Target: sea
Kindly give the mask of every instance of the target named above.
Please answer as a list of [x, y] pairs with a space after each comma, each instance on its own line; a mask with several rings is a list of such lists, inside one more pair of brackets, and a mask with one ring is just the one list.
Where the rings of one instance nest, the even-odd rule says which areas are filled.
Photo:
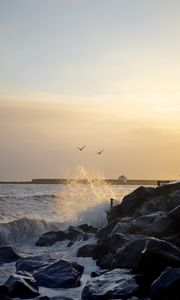
[[[49, 231], [65, 230], [70, 225], [88, 224], [96, 227], [100, 227], [107, 224], [107, 220], [106, 215], [110, 208], [110, 198], [114, 198], [114, 205], [121, 202], [122, 198], [127, 194], [137, 188], [137, 186], [119, 185], [109, 185], [104, 183], [98, 184], [90, 180], [88, 184], [81, 184], [74, 182], [65, 185], [57, 184], [0, 184], [0, 247], [5, 246], [12, 246], [23, 257], [35, 256], [39, 255], [55, 259], [65, 259], [69, 261], [76, 261], [85, 267], [81, 282], [81, 286], [73, 289], [56, 289], [40, 288], [41, 295], [46, 296], [65, 296], [76, 300], [81, 299], [81, 293], [84, 286], [90, 278], [90, 273], [99, 269], [91, 258], [77, 258], [76, 255], [78, 248], [85, 244], [95, 243], [94, 238], [87, 241], [77, 241], [71, 247], [67, 247], [67, 241], [57, 243], [52, 246], [46, 247], [38, 247], [34, 244], [42, 234]], [[0, 285], [4, 283], [11, 274], [15, 272], [15, 263], [0, 264]]]

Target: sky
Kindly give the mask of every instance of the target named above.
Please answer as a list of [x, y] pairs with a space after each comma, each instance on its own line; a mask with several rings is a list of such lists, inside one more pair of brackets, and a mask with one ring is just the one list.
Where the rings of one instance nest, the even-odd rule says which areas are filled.
[[[28, 180], [32, 178], [63, 178], [81, 163], [87, 170], [92, 169], [103, 173], [106, 178], [116, 178], [123, 174], [132, 179], [180, 179], [180, 38], [180, 2], [176, 0], [35, 0], [28, 1], [20, 0], [0, 0], [0, 145], [0, 180]], [[78, 151], [77, 146], [87, 145], [83, 151]], [[102, 156], [95, 153], [104, 148]]]

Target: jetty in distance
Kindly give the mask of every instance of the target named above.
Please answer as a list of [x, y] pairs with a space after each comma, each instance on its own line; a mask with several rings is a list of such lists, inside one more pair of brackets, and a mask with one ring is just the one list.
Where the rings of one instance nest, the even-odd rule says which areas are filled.
[[[89, 181], [86, 179], [66, 179], [46, 178], [36, 178], [38, 179], [33, 179], [30, 181], [0, 181], [0, 184], [68, 184], [73, 182], [81, 184], [89, 184]], [[173, 181], [175, 180], [161, 180], [157, 179], [157, 180], [134, 179], [127, 179], [126, 183], [119, 179], [94, 179], [90, 181], [98, 184], [105, 183], [113, 185], [158, 185], [162, 183], [167, 183]]]

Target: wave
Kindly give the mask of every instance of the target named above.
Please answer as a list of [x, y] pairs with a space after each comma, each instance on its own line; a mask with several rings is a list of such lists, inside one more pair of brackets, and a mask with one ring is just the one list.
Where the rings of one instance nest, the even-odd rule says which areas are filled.
[[23, 243], [28, 245], [34, 243], [40, 235], [48, 231], [56, 231], [61, 230], [65, 227], [65, 223], [59, 222], [48, 222], [42, 219], [37, 219], [22, 218], [6, 223], [0, 223], [0, 246], [21, 244]]

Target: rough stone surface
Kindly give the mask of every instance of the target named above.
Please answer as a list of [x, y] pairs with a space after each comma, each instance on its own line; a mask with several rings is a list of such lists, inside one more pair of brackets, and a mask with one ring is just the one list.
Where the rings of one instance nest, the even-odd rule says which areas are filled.
[[46, 267], [38, 272], [35, 273], [34, 276], [39, 286], [42, 286], [52, 288], [71, 288], [76, 287], [80, 285], [80, 279], [83, 273], [84, 269], [84, 267], [76, 263], [69, 263], [68, 261], [62, 260], [58, 260], [58, 261]]
[[0, 264], [6, 263], [10, 263], [18, 260], [20, 257], [12, 247], [0, 247]]
[[132, 296], [136, 296], [139, 288], [137, 284], [134, 276], [130, 274], [130, 271], [121, 269], [115, 269], [115, 270], [107, 272], [104, 274], [92, 279], [91, 281], [87, 282], [87, 283], [83, 290], [82, 295], [82, 300], [99, 300], [120, 299], [127, 299], [131, 297]]

